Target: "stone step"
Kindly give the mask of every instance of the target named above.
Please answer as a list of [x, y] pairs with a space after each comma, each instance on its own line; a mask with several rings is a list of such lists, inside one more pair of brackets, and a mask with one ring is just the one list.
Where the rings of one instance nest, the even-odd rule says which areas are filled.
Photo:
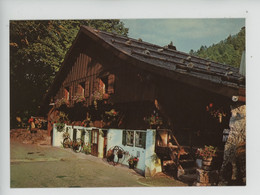
[[177, 172], [177, 178], [178, 178], [184, 175], [191, 175], [196, 174], [196, 167], [190, 167], [188, 168], [178, 169]]
[[194, 167], [189, 167], [191, 168], [184, 168], [184, 173], [187, 174], [196, 174], [196, 169], [198, 168]]
[[192, 159], [188, 159], [186, 160], [179, 160], [180, 165], [184, 168], [187, 168], [194, 167], [195, 163], [196, 162]]

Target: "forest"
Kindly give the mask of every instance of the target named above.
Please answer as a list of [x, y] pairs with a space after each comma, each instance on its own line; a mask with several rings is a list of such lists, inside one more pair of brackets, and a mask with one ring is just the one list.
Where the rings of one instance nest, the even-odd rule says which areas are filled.
[[237, 34], [233, 36], [229, 35], [225, 40], [223, 40], [216, 44], [211, 45], [210, 47], [202, 46], [201, 46], [199, 50], [195, 51], [191, 50], [189, 53], [192, 55], [198, 56], [207, 59], [213, 60], [213, 61], [222, 63], [230, 65], [235, 67], [239, 67], [240, 65], [241, 58], [243, 50], [244, 52], [245, 50], [245, 27], [243, 27], [238, 34]]
[[36, 116], [44, 96], [51, 85], [56, 74], [61, 66], [65, 55], [79, 31], [80, 25], [90, 26], [97, 29], [109, 32], [114, 32], [122, 35], [127, 36], [128, 30], [120, 20], [37, 20], [28, 20], [24, 21], [10, 21], [10, 124], [11, 128], [26, 126], [29, 117]]

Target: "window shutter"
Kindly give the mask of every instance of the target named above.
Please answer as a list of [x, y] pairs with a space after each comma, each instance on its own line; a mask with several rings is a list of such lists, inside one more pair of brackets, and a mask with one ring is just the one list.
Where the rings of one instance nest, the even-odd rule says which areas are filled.
[[115, 75], [114, 74], [110, 74], [108, 77], [108, 94], [113, 94], [114, 93], [114, 89]]
[[126, 143], [126, 132], [127, 131], [123, 130], [122, 137], [122, 145], [124, 145], [125, 147]]
[[142, 132], [142, 146], [145, 150], [146, 146], [146, 132]]
[[92, 141], [92, 131], [89, 131], [89, 142], [91, 145]]

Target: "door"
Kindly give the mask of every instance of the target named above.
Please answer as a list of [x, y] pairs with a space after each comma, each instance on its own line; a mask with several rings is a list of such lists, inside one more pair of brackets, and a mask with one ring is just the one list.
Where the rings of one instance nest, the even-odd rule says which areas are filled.
[[102, 130], [102, 135], [103, 133], [102, 137], [104, 138], [103, 147], [103, 158], [106, 158], [107, 144], [107, 131], [109, 130]]
[[93, 130], [92, 131], [91, 147], [91, 154], [94, 156], [98, 156], [98, 143], [99, 131], [98, 129], [95, 129]]

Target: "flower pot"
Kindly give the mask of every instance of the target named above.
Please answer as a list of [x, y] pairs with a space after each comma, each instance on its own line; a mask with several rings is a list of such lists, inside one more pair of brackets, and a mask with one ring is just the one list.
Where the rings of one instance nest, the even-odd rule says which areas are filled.
[[134, 163], [129, 163], [129, 169], [134, 169], [135, 166]]

